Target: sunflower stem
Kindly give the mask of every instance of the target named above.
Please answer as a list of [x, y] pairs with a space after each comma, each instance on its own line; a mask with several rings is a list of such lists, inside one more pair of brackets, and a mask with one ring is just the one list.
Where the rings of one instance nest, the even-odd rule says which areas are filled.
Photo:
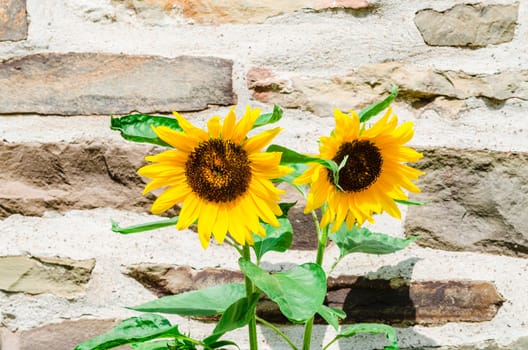
[[[314, 211], [312, 211], [312, 215], [314, 219], [314, 221], [318, 234], [318, 241], [317, 254], [315, 263], [322, 267], [325, 250], [327, 244], [328, 236], [328, 225], [323, 228], [320, 227], [318, 218]], [[307, 322], [305, 326], [303, 341], [303, 350], [310, 350], [311, 338], [314, 320], [314, 316], [312, 316]]]
[[[250, 350], [258, 350], [258, 345], [256, 327], [256, 319], [255, 310], [254, 310], [250, 320], [249, 319], [248, 328], [249, 334]], [[246, 295], [249, 300], [254, 291], [254, 286], [251, 280], [245, 275], [245, 281]], [[245, 244], [243, 248], [243, 257], [249, 261], [251, 261], [251, 256], [249, 244]]]
[[257, 316], [256, 319], [259, 322], [265, 325], [274, 331], [288, 343], [293, 350], [298, 350], [298, 349], [295, 345], [281, 330], [271, 323]]

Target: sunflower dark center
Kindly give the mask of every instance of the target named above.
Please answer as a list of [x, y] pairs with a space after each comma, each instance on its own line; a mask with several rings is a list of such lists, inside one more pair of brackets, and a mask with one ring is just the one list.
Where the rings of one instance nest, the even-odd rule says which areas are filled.
[[[333, 159], [339, 166], [346, 156], [348, 156], [345, 166], [339, 172], [339, 179], [338, 183], [342, 190], [348, 192], [359, 192], [364, 190], [374, 183], [381, 173], [383, 161], [381, 153], [379, 149], [374, 144], [369, 141], [363, 140], [355, 140], [351, 142], [346, 142], [341, 145]], [[328, 170], [328, 178], [331, 183], [334, 183], [334, 177], [332, 171]]]
[[185, 165], [185, 174], [189, 185], [193, 191], [202, 199], [214, 202], [221, 202], [226, 203], [231, 201], [244, 194], [248, 188], [251, 178], [251, 172], [249, 159], [246, 151], [241, 147], [228, 140], [212, 139], [202, 143], [190, 153], [189, 157]]

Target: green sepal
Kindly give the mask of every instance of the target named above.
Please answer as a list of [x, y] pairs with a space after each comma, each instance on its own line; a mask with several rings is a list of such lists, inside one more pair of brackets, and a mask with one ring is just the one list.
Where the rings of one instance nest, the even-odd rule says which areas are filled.
[[291, 322], [300, 323], [304, 323], [314, 315], [320, 308], [326, 296], [326, 277], [325, 273], [319, 265], [312, 263], [306, 263], [285, 272], [280, 272], [271, 274], [246, 259], [240, 258], [239, 265], [244, 274], [263, 292], [273, 301], [278, 305], [284, 316], [288, 318]]
[[129, 234], [142, 232], [156, 229], [174, 225], [178, 222], [178, 216], [168, 219], [162, 220], [146, 223], [124, 227], [120, 227], [118, 223], [112, 220], [112, 231], [117, 233], [124, 234]]
[[415, 241], [418, 237], [400, 238], [391, 236], [381, 233], [372, 232], [368, 229], [363, 227], [359, 228], [355, 226], [350, 230], [347, 229], [346, 224], [343, 224], [339, 230], [329, 235], [329, 238], [336, 243], [340, 250], [340, 258], [352, 253], [385, 254], [389, 254], [404, 249], [411, 243]]
[[428, 203], [419, 201], [406, 200], [394, 199], [394, 201], [398, 203], [403, 205], [414, 206], [420, 206], [425, 205]]
[[227, 308], [218, 322], [212, 334], [222, 334], [247, 325], [250, 321], [255, 312], [255, 309], [259, 299], [259, 293], [253, 293], [249, 298], [245, 297], [236, 301]]
[[110, 126], [112, 130], [118, 130], [123, 138], [130, 141], [142, 143], [149, 143], [167, 147], [171, 147], [171, 146], [159, 138], [152, 129], [152, 127], [165, 126], [177, 131], [182, 131], [177, 120], [175, 118], [159, 116], [155, 116], [144, 114], [135, 114], [119, 117], [111, 117], [111, 124]]
[[388, 346], [384, 346], [384, 350], [399, 350], [395, 329], [390, 326], [382, 324], [368, 323], [363, 323], [359, 324], [355, 324], [346, 328], [339, 333], [324, 349], [326, 349], [330, 344], [339, 339], [352, 337], [358, 334], [366, 333], [375, 334], [385, 334], [389, 344]]
[[271, 251], [284, 252], [291, 246], [293, 239], [293, 228], [288, 218], [283, 216], [277, 218], [280, 225], [278, 228], [266, 223], [262, 223], [266, 231], [266, 236], [262, 237], [257, 235], [253, 235], [254, 241], [253, 249], [258, 261], [259, 261], [265, 253]]
[[346, 318], [346, 314], [343, 310], [334, 308], [331, 308], [325, 305], [321, 305], [317, 313], [330, 325], [337, 331], [339, 326], [339, 318], [344, 319]]
[[184, 316], [208, 316], [222, 313], [232, 304], [246, 295], [244, 284], [233, 283], [231, 284], [226, 284], [189, 292], [164, 297], [133, 307], [129, 307], [129, 309], [146, 312], [157, 312], [171, 314], [176, 314]]
[[170, 322], [162, 316], [155, 314], [144, 314], [137, 317], [132, 317], [124, 320], [115, 326], [108, 332], [93, 338], [76, 346], [74, 350], [102, 350], [111, 348], [126, 344], [142, 342], [158, 338], [167, 337], [186, 337], [180, 333], [177, 326], [172, 326]]
[[278, 122], [282, 117], [283, 113], [283, 111], [278, 105], [274, 105], [273, 112], [271, 113], [261, 114], [256, 120], [254, 126], [253, 124], [253, 129], [256, 128], [270, 124]]
[[372, 104], [363, 109], [359, 112], [360, 122], [365, 122], [378, 114], [385, 109], [389, 107], [389, 106], [396, 97], [398, 93], [398, 89], [397, 86], [393, 85], [390, 93], [388, 97], [381, 101]]
[[297, 201], [293, 202], [283, 202], [279, 203], [279, 207], [281, 208], [282, 212], [281, 218], [282, 217], [286, 217], [288, 214], [290, 209], [294, 207], [297, 203]]

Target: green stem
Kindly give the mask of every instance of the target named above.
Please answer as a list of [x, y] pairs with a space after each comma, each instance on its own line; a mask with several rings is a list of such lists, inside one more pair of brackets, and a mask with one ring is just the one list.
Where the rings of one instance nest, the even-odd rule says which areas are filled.
[[272, 329], [274, 331], [288, 343], [293, 350], [298, 350], [298, 349], [288, 337], [279, 329], [274, 325], [263, 319], [257, 316], [256, 315], [256, 320], [261, 323]]
[[[312, 217], [313, 215], [315, 225], [318, 232], [318, 241], [317, 254], [315, 263], [322, 267], [325, 250], [327, 244], [328, 236], [328, 226], [321, 229], [319, 223], [316, 213], [312, 211]], [[303, 350], [310, 350], [311, 338], [314, 320], [314, 317], [311, 317], [307, 322], [305, 326], [303, 342]]]
[[[258, 350], [258, 345], [256, 329], [256, 321], [255, 310], [248, 324], [249, 338], [250, 346], [250, 350]], [[245, 281], [246, 295], [249, 300], [254, 292], [254, 286], [251, 280], [245, 275]], [[249, 261], [251, 261], [250, 247], [246, 243], [243, 248], [243, 257]]]

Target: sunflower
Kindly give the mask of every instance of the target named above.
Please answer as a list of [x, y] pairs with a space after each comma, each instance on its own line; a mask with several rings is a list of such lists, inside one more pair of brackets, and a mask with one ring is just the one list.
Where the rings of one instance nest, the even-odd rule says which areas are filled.
[[404, 145], [414, 134], [413, 125], [410, 121], [397, 126], [398, 120], [390, 107], [385, 115], [370, 128], [361, 128], [359, 116], [352, 110], [350, 116], [336, 109], [334, 113], [336, 126], [331, 135], [320, 138], [319, 158], [333, 161], [339, 165], [344, 163], [336, 180], [332, 171], [318, 163], [311, 163], [309, 168], [294, 181], [298, 184], [310, 184], [311, 188], [307, 198], [305, 213], [309, 213], [326, 203], [320, 227], [325, 227], [332, 222], [332, 231], [338, 230], [345, 221], [349, 229], [355, 224], [362, 225], [366, 220], [373, 222], [373, 214], [385, 211], [393, 217], [401, 218], [401, 214], [395, 201], [409, 199], [404, 191], [420, 192], [420, 189], [411, 181], [417, 179], [423, 172], [403, 164], [403, 162], [415, 162], [421, 158], [422, 154]]
[[176, 228], [181, 230], [197, 222], [198, 233], [202, 247], [207, 248], [212, 234], [219, 243], [223, 242], [227, 233], [239, 244], [253, 244], [252, 232], [265, 237], [265, 230], [259, 219], [278, 228], [279, 224], [276, 216], [283, 214], [277, 203], [284, 191], [277, 189], [270, 180], [284, 175], [290, 172], [289, 168], [280, 165], [281, 152], [259, 152], [281, 131], [281, 127], [265, 131], [249, 138], [246, 137], [260, 114], [260, 110], [247, 108], [244, 116], [237, 122], [233, 107], [221, 125], [219, 116], [212, 117], [207, 124], [208, 131], [195, 127], [178, 113], [174, 113], [183, 131], [178, 131], [162, 126], [152, 128], [158, 137], [174, 148], [146, 158], [151, 163], [138, 170], [139, 174], [153, 180], [145, 186], [144, 194], [158, 188], [166, 188], [150, 207], [153, 214], [159, 214], [182, 202], [181, 209]]

